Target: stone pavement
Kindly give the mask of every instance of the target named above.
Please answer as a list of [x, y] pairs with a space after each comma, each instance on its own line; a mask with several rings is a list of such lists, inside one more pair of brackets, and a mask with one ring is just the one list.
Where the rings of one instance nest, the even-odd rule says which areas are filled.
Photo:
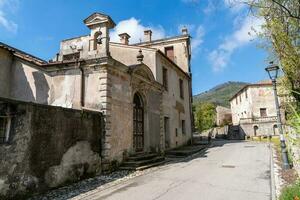
[[[266, 200], [271, 198], [270, 175], [270, 151], [267, 144], [251, 142], [231, 141], [214, 141], [214, 146], [203, 154], [199, 154], [191, 158], [183, 159], [170, 163], [166, 165], [139, 172], [141, 174], [127, 174], [134, 178], [125, 178], [125, 180], [112, 184], [111, 183], [98, 186], [96, 185], [76, 194], [67, 197], [68, 191], [62, 196], [58, 196], [50, 199], [80, 199], [123, 200], [133, 200], [137, 199], [148, 200], [160, 199], [169, 200], [186, 200], [203, 200]], [[87, 187], [88, 185], [81, 185]]]

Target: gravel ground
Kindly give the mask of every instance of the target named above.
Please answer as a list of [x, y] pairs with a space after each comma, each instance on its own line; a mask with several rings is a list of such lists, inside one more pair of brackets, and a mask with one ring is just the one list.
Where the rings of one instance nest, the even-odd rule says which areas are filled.
[[154, 167], [141, 171], [137, 171], [119, 170], [107, 175], [100, 175], [92, 178], [86, 179], [76, 183], [66, 186], [49, 191], [43, 194], [35, 195], [27, 200], [62, 200], [71, 199], [75, 200], [85, 196], [85, 194], [93, 191], [94, 190], [98, 191], [98, 192], [102, 190], [126, 181], [135, 177], [143, 175], [154, 171], [167, 166], [170, 164], [180, 161], [193, 159], [196, 156], [204, 152], [204, 150], [199, 152], [185, 158], [179, 158], [167, 160], [165, 164], [160, 166]]
[[107, 175], [102, 175], [95, 177], [83, 180], [77, 183], [67, 186], [52, 190], [44, 194], [43, 194], [29, 198], [31, 200], [63, 200], [72, 198], [81, 194], [100, 187], [104, 187], [109, 185], [113, 185], [126, 180], [137, 176], [144, 172], [142, 172], [136, 171], [138, 172], [123, 170], [119, 171], [117, 171]]

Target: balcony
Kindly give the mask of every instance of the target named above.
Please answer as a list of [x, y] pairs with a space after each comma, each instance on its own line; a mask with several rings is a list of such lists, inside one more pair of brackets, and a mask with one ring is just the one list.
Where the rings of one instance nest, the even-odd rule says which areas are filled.
[[271, 116], [267, 117], [260, 117], [244, 118], [240, 118], [240, 124], [253, 123], [271, 122], [276, 122], [277, 120], [277, 116]]

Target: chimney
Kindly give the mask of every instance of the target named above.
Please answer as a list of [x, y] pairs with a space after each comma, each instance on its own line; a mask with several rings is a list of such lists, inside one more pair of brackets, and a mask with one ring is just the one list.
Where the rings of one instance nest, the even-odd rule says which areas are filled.
[[90, 45], [95, 52], [95, 56], [100, 57], [108, 57], [110, 56], [109, 47], [109, 29], [114, 28], [115, 24], [111, 18], [107, 15], [100, 13], [94, 13], [84, 20], [84, 22], [91, 32], [90, 33], [92, 44], [90, 44]]
[[127, 45], [129, 44], [129, 41], [130, 35], [126, 33], [121, 33], [120, 35], [119, 33], [120, 41], [121, 43]]
[[151, 42], [152, 40], [152, 31], [150, 30], [145, 30], [144, 33], [144, 42]]
[[185, 27], [183, 27], [181, 31], [182, 31], [182, 35], [187, 35], [188, 33], [188, 29]]

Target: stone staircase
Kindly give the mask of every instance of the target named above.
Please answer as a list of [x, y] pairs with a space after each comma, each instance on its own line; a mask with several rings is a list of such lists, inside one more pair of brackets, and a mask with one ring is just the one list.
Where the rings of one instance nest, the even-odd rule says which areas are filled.
[[209, 144], [208, 144], [206, 140], [206, 143], [202, 145], [197, 145], [185, 146], [178, 148], [170, 150], [166, 152], [166, 157], [169, 158], [183, 158], [192, 155], [205, 149], [206, 149]]
[[156, 166], [163, 164], [165, 162], [165, 158], [164, 157], [159, 155], [160, 154], [152, 153], [140, 153], [136, 154], [129, 156], [126, 160], [120, 167], [120, 169], [125, 170], [142, 170]]

